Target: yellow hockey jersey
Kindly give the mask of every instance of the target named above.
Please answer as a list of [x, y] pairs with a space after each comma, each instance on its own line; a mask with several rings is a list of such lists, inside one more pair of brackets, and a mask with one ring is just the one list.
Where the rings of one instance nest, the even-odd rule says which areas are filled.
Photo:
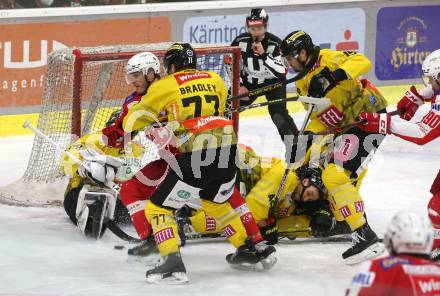
[[386, 108], [387, 102], [375, 87], [367, 80], [359, 80], [360, 76], [368, 72], [371, 68], [371, 62], [362, 54], [351, 51], [337, 51], [329, 49], [322, 49], [315, 64], [306, 76], [302, 79], [296, 82], [297, 91], [299, 95], [307, 95], [311, 79], [326, 67], [332, 72], [337, 69], [341, 69], [345, 71], [349, 79], [342, 81], [335, 87], [328, 92], [326, 96], [332, 102], [325, 106], [316, 107], [311, 116], [311, 120], [307, 126], [306, 130], [316, 133], [326, 130], [326, 129], [353, 123], [362, 111], [371, 112], [375, 112]]
[[286, 167], [285, 162], [277, 158], [260, 157], [249, 147], [238, 144], [240, 176], [240, 190], [245, 197], [247, 203], [257, 222], [267, 219], [270, 215], [278, 218], [290, 215], [295, 209], [295, 204], [292, 195], [298, 183], [298, 178], [295, 172], [291, 171], [287, 177], [286, 184], [279, 200], [276, 200], [276, 195], [280, 186]]
[[[129, 109], [128, 113], [123, 122], [123, 128], [125, 132], [141, 130], [156, 122], [161, 112], [165, 111], [167, 115], [168, 128], [172, 130], [176, 136], [177, 146], [180, 152], [187, 152], [210, 148], [221, 147], [222, 141], [226, 138], [232, 143], [236, 143], [232, 122], [223, 116], [226, 108], [227, 90], [223, 81], [219, 75], [212, 71], [184, 70], [167, 76], [152, 84], [139, 103]], [[196, 140], [195, 136], [204, 135]], [[232, 137], [223, 137], [226, 133]], [[209, 144], [207, 144], [206, 138], [209, 138]]]

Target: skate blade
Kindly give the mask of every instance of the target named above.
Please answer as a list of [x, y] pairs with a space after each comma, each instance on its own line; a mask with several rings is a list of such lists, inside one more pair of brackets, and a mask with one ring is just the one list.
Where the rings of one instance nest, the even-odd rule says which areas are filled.
[[139, 256], [127, 255], [127, 262], [131, 264], [134, 264], [139, 263], [145, 265], [154, 267], [164, 262], [160, 254], [151, 254], [147, 256]]
[[163, 274], [156, 274], [149, 275], [145, 278], [149, 284], [159, 284], [176, 285], [185, 284], [189, 282], [187, 275], [183, 272], [173, 272], [170, 276], [164, 277], [163, 278]]
[[380, 255], [385, 251], [385, 247], [383, 243], [377, 242], [367, 248], [363, 251], [358, 254], [349, 257], [345, 259], [343, 259], [344, 263], [348, 265], [354, 265], [362, 262], [368, 260], [372, 259], [379, 256]]
[[244, 263], [238, 264], [228, 263], [231, 267], [232, 268], [237, 270], [246, 271], [260, 272], [265, 271], [270, 269], [276, 264], [277, 260], [277, 259], [274, 254], [270, 254], [267, 258], [263, 259], [258, 262], [253, 264], [251, 263]]
[[277, 262], [277, 258], [274, 253], [272, 253], [267, 257], [263, 259], [260, 261], [264, 270], [268, 270], [272, 268]]

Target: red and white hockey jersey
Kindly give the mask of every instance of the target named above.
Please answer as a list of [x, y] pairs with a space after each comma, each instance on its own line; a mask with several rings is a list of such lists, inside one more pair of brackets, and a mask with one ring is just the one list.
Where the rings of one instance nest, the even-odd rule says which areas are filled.
[[396, 117], [391, 120], [391, 124], [390, 128], [392, 133], [393, 134], [406, 140], [415, 143], [419, 145], [423, 145], [439, 137], [440, 137], [440, 92], [436, 92], [429, 100], [431, 101], [431, 109], [429, 113], [424, 116], [420, 122], [415, 123], [406, 121], [406, 120]]
[[346, 296], [352, 295], [367, 296], [395, 295], [397, 296], [440, 295], [440, 264], [427, 259], [406, 255], [401, 255], [397, 256], [391, 256], [362, 263], [359, 271], [353, 278], [350, 286], [346, 291]]

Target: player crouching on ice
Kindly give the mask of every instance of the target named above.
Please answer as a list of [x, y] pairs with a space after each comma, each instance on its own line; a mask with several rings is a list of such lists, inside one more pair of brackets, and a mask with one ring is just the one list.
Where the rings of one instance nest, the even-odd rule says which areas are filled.
[[[73, 222], [77, 224], [77, 218], [80, 214], [85, 215], [88, 210], [89, 219], [87, 219], [84, 231], [86, 235], [91, 235], [97, 238], [102, 235], [103, 231], [92, 234], [93, 215], [109, 215], [101, 211], [102, 202], [94, 203], [94, 198], [88, 201], [86, 206], [84, 199], [88, 195], [91, 184], [93, 185], [94, 197], [98, 197], [100, 192], [116, 194], [103, 185], [107, 181], [126, 182], [141, 168], [141, 157], [144, 152], [143, 148], [137, 144], [131, 143], [127, 146], [128, 150], [124, 149], [123, 140], [122, 121], [131, 106], [139, 102], [141, 98], [147, 91], [152, 82], [160, 78], [160, 61], [155, 55], [149, 52], [143, 52], [133, 56], [126, 65], [126, 81], [135, 88], [134, 92], [125, 99], [121, 111], [114, 111], [103, 130], [83, 137], [69, 147], [69, 151], [81, 159], [85, 156], [85, 160], [89, 165], [93, 163], [91, 172], [87, 171], [84, 167], [73, 162], [66, 155], [62, 160], [61, 166], [64, 173], [71, 178], [65, 194], [64, 205], [66, 212]], [[140, 213], [133, 212], [132, 200], [124, 194], [120, 194], [121, 199], [116, 201], [115, 222], [128, 221], [127, 208], [134, 226], [141, 239], [146, 234], [145, 225], [149, 225], [143, 213], [143, 206]], [[118, 159], [108, 158], [113, 164], [106, 163], [105, 155], [116, 157], [124, 159], [126, 164], [118, 168]], [[109, 172], [117, 170], [115, 181]], [[83, 188], [83, 184], [87, 184], [87, 188]], [[78, 205], [78, 196], [81, 201]]]
[[363, 296], [400, 295], [404, 296], [429, 295], [439, 295], [440, 291], [439, 287], [440, 277], [440, 265], [430, 260], [429, 255], [432, 247], [434, 232], [431, 224], [428, 218], [411, 212], [403, 211], [395, 215], [389, 225], [384, 236], [384, 242], [389, 253], [389, 256], [362, 263], [359, 271], [353, 278], [350, 286], [345, 295], [350, 296], [354, 295]]
[[[404, 97], [397, 103], [397, 108], [400, 112], [400, 118], [396, 117], [392, 118], [389, 114], [380, 114], [363, 112], [360, 117], [364, 120], [364, 123], [360, 124], [358, 128], [371, 132], [378, 132], [386, 134], [393, 134], [405, 140], [415, 143], [419, 145], [423, 145], [440, 137], [440, 49], [431, 53], [424, 61], [422, 65], [423, 79], [426, 87], [418, 91], [413, 85], [406, 93]], [[440, 258], [440, 170], [432, 185], [431, 192], [433, 195], [428, 205], [428, 214], [435, 228], [435, 236], [432, 257], [439, 261]], [[412, 118], [420, 106], [427, 101], [431, 101], [431, 110], [417, 123], [409, 122]]]
[[[289, 173], [284, 189], [280, 196], [279, 200], [275, 200], [286, 166], [285, 162], [277, 158], [267, 158], [258, 156], [250, 147], [241, 144], [238, 146], [240, 169], [239, 179], [242, 193], [246, 198], [246, 202], [252, 214], [259, 226], [264, 239], [270, 244], [277, 244], [279, 235], [293, 239], [297, 237], [325, 237], [335, 235], [351, 233], [345, 221], [336, 221], [329, 207], [329, 203], [327, 199], [327, 191], [323, 184], [321, 176], [321, 168], [314, 168], [304, 165], [296, 170]], [[196, 233], [195, 235], [200, 234], [219, 233], [214, 218], [207, 216], [204, 212], [199, 210], [196, 214], [188, 218], [191, 214], [191, 209], [186, 208], [177, 213], [184, 228], [186, 223], [190, 224]]]
[[174, 125], [171, 141], [175, 141], [180, 153], [167, 159], [171, 168], [163, 180], [151, 196], [144, 210], [148, 220], [152, 225], [155, 240], [160, 253], [164, 259], [164, 263], [146, 272], [146, 276], [149, 283], [165, 281], [181, 283], [188, 281], [186, 270], [180, 255], [179, 248], [177, 224], [172, 211], [185, 205], [193, 196], [200, 200], [202, 208], [220, 223], [229, 240], [237, 249], [236, 253], [230, 254], [226, 257], [227, 262], [233, 266], [251, 266], [264, 263], [270, 268], [276, 261], [273, 253], [261, 253], [249, 240], [239, 216], [227, 201], [233, 195], [237, 169], [235, 164], [236, 146], [236, 138], [231, 121], [223, 116], [226, 107], [227, 89], [221, 78], [214, 72], [196, 70], [196, 53], [190, 45], [176, 43], [169, 48], [164, 59], [164, 67], [168, 75], [152, 85], [140, 102], [131, 108], [123, 122], [123, 128], [125, 132], [141, 130], [155, 122], [162, 111], [166, 111], [168, 125]]
[[[337, 51], [329, 49], [321, 49], [313, 44], [311, 37], [303, 31], [294, 31], [286, 36], [281, 45], [282, 53], [290, 67], [304, 77], [296, 82], [298, 94], [318, 98], [327, 97], [331, 102], [326, 106], [313, 109], [304, 133], [308, 138], [313, 140], [313, 135], [331, 129], [353, 123], [362, 111], [377, 112], [386, 112], [387, 103], [384, 98], [368, 80], [360, 80], [358, 77], [368, 72], [371, 67], [371, 62], [362, 54], [350, 51]], [[323, 169], [322, 178], [325, 186], [331, 196], [335, 211], [339, 211], [352, 230], [352, 246], [343, 253], [342, 257], [345, 263], [352, 264], [377, 256], [384, 251], [384, 247], [379, 241], [377, 235], [370, 227], [365, 217], [363, 201], [352, 180], [360, 176], [385, 136], [378, 133], [365, 132], [355, 127], [337, 136], [331, 141], [335, 148], [330, 159]], [[292, 163], [298, 159], [295, 155], [297, 148], [289, 159]]]

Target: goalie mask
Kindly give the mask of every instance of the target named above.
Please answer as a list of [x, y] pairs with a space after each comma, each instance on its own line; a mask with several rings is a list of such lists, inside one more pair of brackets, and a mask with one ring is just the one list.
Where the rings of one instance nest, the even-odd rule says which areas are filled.
[[164, 69], [167, 74], [172, 74], [170, 73], [171, 65], [174, 65], [176, 72], [186, 69], [196, 69], [197, 63], [197, 59], [195, 51], [189, 43], [174, 43], [167, 51], [164, 58]]

